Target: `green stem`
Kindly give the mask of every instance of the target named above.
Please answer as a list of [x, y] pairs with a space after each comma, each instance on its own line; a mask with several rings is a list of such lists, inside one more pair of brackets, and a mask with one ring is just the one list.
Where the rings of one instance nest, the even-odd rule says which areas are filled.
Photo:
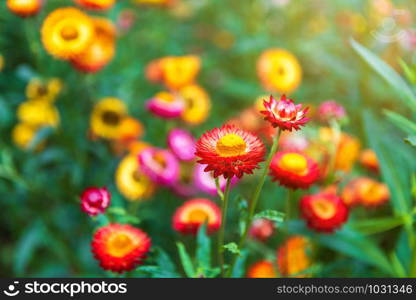
[[[272, 147], [264, 166], [263, 172], [258, 183], [252, 198], [251, 199], [249, 207], [249, 212], [247, 216], [244, 231], [240, 239], [238, 247], [241, 250], [247, 238], [248, 234], [254, 215], [257, 205], [261, 191], [265, 182], [266, 177], [273, 157], [277, 151], [279, 139], [281, 132], [279, 128], [276, 133], [274, 138]], [[231, 276], [233, 269], [238, 257], [237, 255], [234, 255], [230, 267], [227, 272], [226, 277]]]
[[217, 191], [218, 196], [219, 196], [222, 201], [224, 200], [224, 194], [221, 189], [219, 181], [219, 177], [216, 177], [215, 179], [215, 183]]
[[221, 274], [224, 275], [224, 254], [223, 256], [224, 248], [223, 249], [224, 242], [224, 238], [226, 223], [226, 218], [228, 206], [230, 190], [231, 182], [231, 178], [228, 178], [227, 181], [225, 191], [222, 200], [222, 215], [221, 226], [219, 231], [218, 240], [218, 246], [217, 244], [218, 250], [218, 256], [219, 262], [221, 269]]

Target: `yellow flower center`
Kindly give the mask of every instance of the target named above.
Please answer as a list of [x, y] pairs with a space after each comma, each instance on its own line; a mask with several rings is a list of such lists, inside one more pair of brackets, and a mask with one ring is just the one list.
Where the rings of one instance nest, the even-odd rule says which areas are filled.
[[164, 102], [170, 103], [174, 102], [175, 98], [171, 93], [165, 92], [159, 92], [156, 96], [158, 99]]
[[209, 217], [207, 213], [204, 210], [200, 209], [194, 209], [189, 213], [188, 218], [189, 222], [202, 223], [209, 219]]
[[111, 126], [118, 126], [121, 121], [121, 117], [120, 116], [117, 112], [109, 110], [103, 112], [102, 117], [103, 122]]
[[66, 40], [72, 40], [77, 38], [78, 36], [78, 31], [72, 26], [67, 25], [62, 28], [61, 33], [62, 38]]
[[229, 157], [241, 155], [245, 153], [246, 151], [247, 145], [243, 138], [235, 134], [231, 133], [226, 135], [219, 139], [216, 145], [216, 150], [219, 155], [225, 157]]
[[117, 233], [113, 235], [115, 236], [110, 237], [109, 241], [107, 245], [107, 250], [110, 255], [116, 257], [122, 257], [129, 253], [135, 246], [135, 244], [133, 240], [128, 234], [122, 233]]
[[324, 219], [328, 219], [332, 218], [335, 214], [336, 213], [335, 206], [330, 202], [325, 199], [318, 199], [311, 202], [313, 210], [320, 218]]
[[308, 165], [305, 157], [297, 153], [290, 153], [283, 155], [278, 163], [280, 168], [286, 171], [297, 174], [298, 175], [304, 175], [306, 174]]

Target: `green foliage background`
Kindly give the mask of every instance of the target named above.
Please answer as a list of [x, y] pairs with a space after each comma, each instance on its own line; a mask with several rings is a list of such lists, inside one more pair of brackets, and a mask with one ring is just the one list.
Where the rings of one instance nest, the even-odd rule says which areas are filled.
[[[88, 140], [89, 115], [95, 102], [106, 96], [114, 96], [125, 100], [131, 114], [146, 126], [145, 140], [161, 147], [165, 146], [166, 122], [149, 116], [144, 109], [144, 101], [163, 88], [146, 81], [143, 70], [150, 60], [168, 55], [199, 54], [203, 64], [198, 81], [212, 97], [213, 109], [207, 122], [192, 130], [196, 137], [206, 130], [219, 125], [253, 103], [254, 99], [264, 93], [256, 74], [256, 60], [262, 51], [271, 47], [282, 47], [294, 53], [300, 60], [304, 75], [302, 85], [292, 96], [296, 101], [315, 104], [328, 99], [335, 99], [346, 107], [351, 121], [346, 130], [359, 137], [363, 145], [374, 148], [381, 161], [383, 179], [389, 186], [393, 197], [390, 204], [379, 210], [370, 211], [356, 210], [346, 227], [334, 235], [312, 234], [301, 221], [292, 221], [291, 232], [309, 235], [315, 245], [315, 276], [408, 276], [411, 271], [414, 243], [413, 206], [411, 178], [416, 166], [414, 149], [402, 141], [409, 133], [399, 129], [387, 120], [382, 110], [388, 109], [412, 119], [414, 112], [410, 112], [407, 103], [414, 101], [414, 87], [409, 87], [412, 96], [404, 95], [390, 75], [383, 79], [393, 84], [387, 84], [364, 61], [376, 60], [372, 66], [377, 70], [384, 63], [369, 52], [354, 51], [349, 40], [353, 37], [375, 53], [384, 54], [387, 46], [376, 43], [369, 27], [359, 35], [342, 27], [337, 20], [340, 11], [348, 11], [369, 19], [369, 1], [350, 0], [321, 0], [307, 1], [293, 0], [286, 6], [271, 7], [267, 0], [184, 0], [190, 11], [188, 16], [176, 17], [170, 10], [138, 6], [128, 1], [119, 1], [113, 9], [101, 14], [115, 21], [121, 11], [127, 8], [135, 10], [137, 19], [130, 31], [118, 37], [116, 58], [102, 71], [93, 75], [80, 74], [65, 62], [55, 60], [45, 52], [40, 41], [39, 29], [45, 16], [55, 8], [74, 4], [68, 0], [54, 0], [47, 3], [39, 15], [29, 19], [18, 18], [8, 11], [4, 0], [0, 5], [0, 51], [5, 59], [6, 67], [0, 74], [0, 265], [0, 276], [104, 276], [91, 255], [89, 245], [95, 224], [79, 210], [78, 195], [87, 185], [108, 186], [113, 194], [113, 205], [135, 213], [135, 207], [120, 196], [114, 184], [114, 173], [120, 158], [113, 155], [105, 143]], [[183, 276], [191, 274], [189, 263], [182, 268], [179, 255], [186, 263], [186, 256], [175, 243], [180, 240], [192, 256], [187, 259], [207, 264], [201, 260], [210, 242], [202, 234], [196, 239], [178, 236], [171, 228], [171, 216], [182, 200], [161, 188], [152, 200], [141, 205], [137, 213], [141, 228], [150, 234], [154, 247], [147, 264], [131, 276]], [[25, 98], [24, 92], [27, 82], [34, 76], [62, 78], [65, 86], [56, 103], [62, 119], [58, 131], [45, 131], [37, 138], [49, 140], [43, 152], [21, 151], [12, 144], [10, 133], [16, 122], [15, 109]], [[227, 241], [237, 240], [238, 197], [249, 197], [254, 181], [247, 179], [233, 194]], [[266, 182], [261, 201], [262, 209], [281, 209], [286, 196], [284, 190]], [[282, 237], [277, 234], [266, 248], [251, 244], [249, 262], [264, 257], [273, 257]], [[220, 48], [215, 40], [220, 32], [227, 32], [235, 41], [229, 49]], [[395, 51], [390, 57], [390, 62], [396, 62], [400, 56], [410, 65], [414, 65], [415, 54]], [[393, 2], [415, 13], [416, 3], [402, 0]], [[205, 246], [193, 257], [196, 244]], [[324, 20], [324, 26], [315, 30], [318, 20]], [[120, 220], [123, 216], [115, 213], [115, 218]]]

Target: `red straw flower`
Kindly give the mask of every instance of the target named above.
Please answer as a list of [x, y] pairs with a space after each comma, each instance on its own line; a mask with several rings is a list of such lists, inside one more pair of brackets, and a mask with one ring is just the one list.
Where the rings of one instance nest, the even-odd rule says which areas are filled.
[[252, 174], [254, 169], [258, 167], [258, 165], [263, 159], [265, 152], [265, 146], [258, 137], [233, 125], [225, 125], [220, 128], [216, 128], [203, 134], [201, 138], [197, 141], [196, 148], [196, 156], [200, 157], [199, 163], [208, 165], [205, 169], [206, 172], [212, 171], [215, 178], [223, 174], [225, 178], [231, 178], [234, 176], [241, 178], [244, 173]]
[[129, 271], [133, 269], [142, 262], [150, 248], [151, 242], [146, 233], [136, 228], [129, 225], [111, 224], [106, 226], [99, 228], [94, 235], [93, 240], [91, 245], [94, 256], [100, 263], [100, 265], [103, 269], [120, 273], [125, 271]]
[[208, 199], [202, 198], [196, 198], [187, 201], [181, 206], [177, 209], [173, 217], [173, 227], [175, 230], [184, 234], [196, 234], [200, 226], [205, 222], [207, 222], [207, 229], [208, 233], [212, 233], [216, 231], [220, 228], [221, 224], [221, 210], [215, 203]]
[[94, 216], [101, 213], [104, 213], [106, 208], [110, 205], [111, 194], [108, 191], [106, 187], [100, 188], [92, 187], [88, 187], [90, 188], [85, 189], [81, 196], [81, 209], [89, 215]]
[[302, 104], [295, 105], [292, 99], [286, 98], [286, 96], [282, 95], [280, 100], [278, 101], [271, 96], [270, 97], [269, 101], [264, 100], [264, 106], [265, 110], [260, 111], [265, 117], [265, 119], [271, 123], [273, 127], [278, 127], [282, 130], [292, 131], [292, 129], [299, 130], [300, 126], [304, 126], [309, 120], [306, 115], [308, 108], [302, 109]]
[[306, 219], [308, 226], [311, 228], [321, 232], [331, 233], [347, 221], [349, 212], [347, 207], [340, 197], [332, 193], [319, 193], [317, 194], [304, 196], [300, 202], [300, 208], [303, 218]]
[[302, 189], [306, 189], [319, 179], [319, 171], [317, 163], [301, 152], [287, 151], [283, 151], [275, 154], [270, 165], [270, 175], [273, 181], [278, 181], [282, 185], [294, 189], [300, 188]]

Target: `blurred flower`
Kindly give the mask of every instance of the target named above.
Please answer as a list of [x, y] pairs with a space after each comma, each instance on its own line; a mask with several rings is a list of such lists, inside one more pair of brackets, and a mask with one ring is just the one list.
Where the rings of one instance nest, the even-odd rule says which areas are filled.
[[122, 119], [120, 126], [118, 140], [124, 143], [128, 143], [136, 140], [143, 136], [144, 130], [142, 123], [136, 119], [132, 117], [126, 117]]
[[278, 248], [277, 253], [277, 260], [280, 274], [287, 277], [295, 277], [300, 278], [309, 276], [309, 274], [304, 274], [303, 272], [310, 268], [311, 264], [310, 258], [308, 256], [311, 247], [310, 243], [308, 239], [302, 236], [292, 236], [284, 242], [282, 246]]
[[100, 263], [100, 265], [103, 269], [120, 273], [134, 269], [139, 264], [141, 264], [151, 246], [151, 241], [147, 234], [141, 230], [127, 224], [126, 225], [118, 224], [110, 224], [100, 228], [95, 232], [91, 246], [93, 255]]
[[314, 183], [318, 180], [320, 175], [317, 163], [313, 160], [301, 152], [282, 151], [275, 154], [270, 165], [270, 175], [273, 181], [278, 181], [282, 185], [294, 189], [300, 188], [305, 189], [309, 188]]
[[349, 172], [356, 161], [358, 157], [361, 145], [358, 139], [347, 134], [343, 133], [341, 135], [341, 139], [339, 143], [336, 155], [335, 166], [335, 170], [340, 170], [345, 172]]
[[93, 187], [89, 187], [84, 190], [80, 197], [81, 201], [81, 209], [89, 215], [94, 216], [105, 212], [106, 208], [110, 205], [111, 197], [110, 193], [106, 187], [101, 188]]
[[196, 154], [200, 159], [198, 163], [207, 165], [205, 172], [212, 171], [215, 178], [223, 174], [225, 178], [231, 178], [234, 176], [241, 178], [244, 173], [252, 174], [254, 169], [257, 168], [259, 163], [264, 160], [265, 146], [258, 137], [248, 132], [242, 130], [232, 125], [225, 125], [220, 128], [216, 128], [203, 134], [196, 144]]
[[331, 233], [347, 221], [349, 212], [347, 207], [344, 203], [341, 198], [334, 194], [330, 193], [318, 193], [311, 195], [306, 195], [301, 198], [300, 204], [300, 208], [303, 218], [307, 221], [308, 227], [320, 232]]
[[375, 152], [371, 149], [364, 149], [361, 153], [359, 157], [359, 160], [362, 166], [373, 172], [378, 173], [379, 171], [379, 163]]
[[21, 17], [29, 17], [37, 14], [40, 10], [42, 6], [42, 0], [7, 0], [6, 4], [10, 11], [17, 15]]
[[301, 132], [299, 131], [295, 131], [291, 132], [285, 131], [281, 136], [279, 140], [279, 148], [283, 151], [291, 151], [300, 152], [305, 151], [308, 147], [310, 143], [306, 136]]
[[260, 219], [256, 219], [253, 221], [249, 231], [249, 235], [253, 238], [263, 242], [270, 238], [274, 232], [274, 223], [270, 220], [263, 218], [258, 218]]
[[163, 58], [159, 61], [163, 76], [163, 80], [166, 86], [171, 89], [176, 90], [193, 83], [195, 78], [198, 73], [200, 69], [201, 62], [199, 56], [190, 55], [188, 56], [184, 56], [176, 57], [172, 56]]
[[145, 69], [145, 75], [146, 79], [153, 83], [157, 83], [162, 81], [163, 79], [163, 72], [161, 68], [160, 61], [160, 59], [157, 59], [150, 61], [147, 65]]
[[97, 72], [107, 65], [113, 58], [115, 51], [115, 34], [116, 34], [114, 25], [106, 19], [102, 18], [91, 18], [95, 31], [95, 35], [91, 42], [83, 51], [71, 58], [72, 65], [79, 70], [85, 72]]
[[157, 116], [164, 118], [175, 118], [181, 115], [184, 109], [184, 102], [178, 97], [171, 93], [167, 92], [160, 92], [154, 96], [154, 97], [147, 101], [146, 108], [151, 112]]
[[56, 127], [59, 123], [60, 120], [58, 111], [54, 106], [48, 103], [34, 100], [29, 100], [31, 101], [26, 101], [20, 104], [17, 110], [17, 116], [20, 121], [28, 124], [32, 126], [47, 126]]
[[88, 9], [95, 10], [106, 10], [110, 8], [115, 4], [116, 0], [75, 0], [76, 3], [81, 6]]
[[197, 198], [186, 201], [182, 206], [177, 209], [173, 217], [173, 228], [177, 231], [183, 234], [196, 234], [200, 226], [206, 222], [207, 224], [207, 232], [212, 233], [216, 231], [220, 228], [221, 224], [221, 210], [215, 203], [208, 199], [204, 198]]
[[273, 127], [278, 127], [282, 130], [293, 131], [291, 129], [300, 130], [300, 126], [304, 126], [309, 120], [306, 115], [308, 108], [302, 109], [302, 104], [295, 105], [292, 99], [287, 98], [284, 94], [278, 101], [271, 95], [269, 101], [264, 100], [264, 104], [265, 110], [261, 111], [267, 121], [271, 123]]
[[272, 262], [264, 260], [255, 263], [250, 266], [247, 272], [246, 278], [275, 278], [278, 276], [277, 275]]
[[130, 154], [138, 155], [142, 150], [146, 148], [151, 147], [151, 145], [145, 142], [137, 140], [133, 141], [128, 144], [128, 149]]
[[119, 30], [117, 31], [124, 33], [128, 31], [133, 25], [137, 18], [136, 11], [131, 9], [124, 9], [119, 13], [117, 21], [117, 27]]
[[209, 96], [203, 88], [197, 85], [193, 84], [184, 87], [180, 89], [179, 93], [185, 105], [184, 109], [181, 115], [182, 120], [187, 123], [191, 125], [198, 125], [204, 122], [207, 118], [209, 114], [211, 107], [211, 101]]
[[91, 18], [80, 10], [72, 7], [66, 7], [64, 8], [58, 8], [49, 14], [44, 21], [41, 30], [42, 41], [46, 50], [52, 55], [62, 59], [68, 59], [80, 54], [89, 46], [94, 37], [94, 26]]
[[39, 100], [47, 102], [54, 102], [57, 96], [61, 90], [63, 85], [61, 80], [57, 78], [52, 78], [46, 81], [44, 81], [38, 78], [31, 79], [26, 87], [26, 95], [29, 100]]
[[179, 178], [178, 179], [172, 186], [173, 191], [178, 195], [185, 198], [194, 196], [197, 192], [197, 190], [194, 185], [192, 178], [193, 172], [194, 167], [195, 169], [195, 164], [192, 160], [192, 162], [187, 162], [181, 161], [180, 164]]
[[152, 181], [158, 184], [166, 185], [168, 186], [173, 184], [178, 181], [179, 175], [179, 163], [175, 156], [171, 152], [167, 150], [151, 147], [145, 149], [139, 153], [139, 159], [140, 167], [144, 174], [150, 177]]
[[131, 154], [124, 157], [120, 162], [116, 171], [115, 177], [116, 181], [116, 185], [121, 194], [126, 198], [131, 201], [136, 201], [148, 198], [152, 195], [155, 189], [155, 186], [148, 176], [147, 176], [141, 171], [138, 160], [136, 155]]
[[168, 140], [167, 142], [170, 149], [176, 156], [179, 160], [186, 161], [192, 161], [195, 157], [195, 140], [189, 132], [182, 129], [177, 128], [171, 130], [168, 135]]
[[345, 204], [349, 206], [360, 204], [367, 207], [374, 207], [379, 206], [387, 202], [390, 197], [390, 193], [388, 187], [384, 184], [376, 181], [370, 178], [364, 177], [360, 177], [353, 180], [347, 184], [344, 188], [342, 192], [342, 198]]
[[38, 129], [34, 126], [32, 126], [26, 123], [17, 123], [19, 124], [15, 125], [12, 131], [12, 139], [15, 145], [24, 150], [28, 149], [36, 134]]
[[333, 119], [337, 121], [341, 121], [346, 118], [346, 112], [343, 106], [333, 100], [329, 100], [321, 103], [318, 109], [317, 115], [320, 121], [324, 123], [328, 123], [329, 121]]
[[[204, 171], [207, 165], [201, 164], [197, 164], [194, 169], [193, 177], [193, 181], [196, 187], [201, 191], [212, 196], [217, 196], [217, 190], [215, 182], [215, 178], [213, 176], [213, 172], [206, 172]], [[223, 176], [219, 176], [219, 184], [220, 188], [224, 193], [226, 185], [226, 180]], [[238, 181], [238, 177], [233, 177], [231, 181], [231, 185], [235, 185]]]
[[279, 49], [268, 49], [261, 54], [257, 62], [257, 73], [265, 89], [269, 91], [283, 93], [291, 93], [298, 87], [301, 81], [302, 73], [302, 69], [298, 61], [294, 55], [283, 49]]
[[90, 124], [92, 132], [96, 135], [100, 137], [112, 139], [120, 137], [120, 132], [122, 121], [127, 115], [127, 109], [124, 102], [117, 98], [109, 97], [102, 99], [95, 105], [91, 115]]
[[[348, 173], [352, 168], [358, 157], [361, 145], [358, 139], [352, 136], [342, 132], [338, 144], [336, 151], [335, 164], [335, 170], [343, 171]], [[325, 127], [321, 127], [319, 130], [319, 140], [329, 145], [334, 144], [335, 132], [331, 128]]]

